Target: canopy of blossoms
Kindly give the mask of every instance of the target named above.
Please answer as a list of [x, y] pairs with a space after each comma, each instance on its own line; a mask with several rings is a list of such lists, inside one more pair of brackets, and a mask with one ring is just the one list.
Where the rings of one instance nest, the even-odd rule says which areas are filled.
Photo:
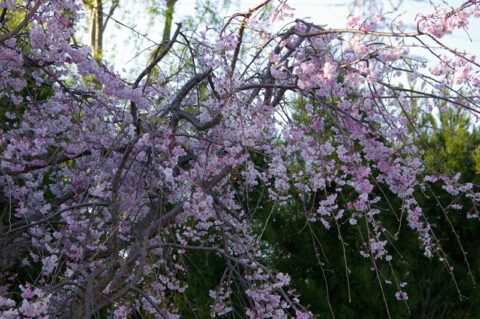
[[[3, 211], [0, 227], [0, 318], [89, 318], [107, 307], [112, 317], [123, 318], [137, 308], [157, 318], [178, 318], [173, 295], [183, 293], [186, 268], [182, 256], [190, 250], [221, 256], [227, 265], [224, 275], [210, 294], [214, 301], [211, 315], [222, 316], [232, 311], [231, 296], [233, 282], [240, 283], [248, 300], [244, 311], [249, 318], [313, 318], [289, 287], [289, 274], [278, 273], [262, 263], [260, 239], [252, 232], [253, 209], [247, 209], [243, 203], [261, 188], [266, 193], [265, 199], [280, 205], [290, 202], [292, 191], [302, 194], [307, 203], [320, 194], [318, 204], [305, 215], [305, 223], [321, 223], [327, 228], [364, 223], [369, 231], [361, 252], [373, 265], [396, 261], [387, 241], [378, 203], [383, 197], [373, 189], [381, 185], [402, 202], [402, 216], [416, 233], [425, 255], [448, 262], [431, 224], [414, 195], [417, 190], [429, 191], [431, 185], [440, 183], [447, 192], [474, 204], [468, 211], [459, 205], [444, 208], [462, 212], [466, 218], [478, 219], [476, 205], [480, 198], [473, 185], [459, 183], [459, 175], [447, 176], [428, 170], [414, 141], [417, 134], [411, 112], [432, 113], [440, 106], [467, 110], [476, 119], [478, 111], [480, 80], [476, 59], [443, 43], [443, 37], [455, 30], [468, 28], [469, 19], [480, 16], [480, 4], [471, 0], [456, 8], [439, 6], [430, 14], [417, 16], [415, 32], [406, 32], [380, 14], [372, 17], [350, 16], [345, 29], [333, 29], [298, 19], [287, 25], [276, 35], [269, 32], [273, 23], [290, 17], [288, 6], [283, 1], [267, 8], [269, 1], [227, 19], [223, 28], [187, 37], [180, 26], [133, 83], [126, 82], [110, 66], [91, 57], [89, 48], [72, 44], [73, 25], [80, 19], [81, 2], [72, 0], [1, 1], [0, 5], [2, 29], [0, 36], [0, 111], [5, 119], [0, 125], [0, 201]], [[29, 281], [19, 282], [19, 268], [33, 271]], [[397, 299], [408, 299], [401, 282], [392, 277], [398, 287]], [[410, 52], [413, 48], [429, 58], [420, 61]], [[301, 114], [303, 121], [292, 120], [292, 114]], [[404, 85], [406, 79], [415, 80], [415, 86]]]

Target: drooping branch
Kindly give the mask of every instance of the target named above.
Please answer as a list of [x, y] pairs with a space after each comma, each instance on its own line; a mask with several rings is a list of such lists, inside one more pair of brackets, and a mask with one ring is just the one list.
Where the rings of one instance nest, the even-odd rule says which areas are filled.
[[182, 25], [183, 24], [179, 23], [175, 32], [172, 38], [165, 46], [160, 53], [158, 53], [155, 57], [148, 65], [139, 75], [136, 79], [133, 84], [133, 88], [137, 88], [144, 77], [148, 75], [153, 69], [167, 54], [171, 49], [176, 41], [181, 29]]
[[[11, 38], [15, 36], [26, 27], [31, 20], [32, 18], [39, 8], [43, 3], [43, 1], [39, 0], [37, 1], [36, 1], [32, 8], [30, 8], [22, 21], [10, 31], [4, 34], [0, 34], [0, 44]], [[5, 9], [4, 12], [6, 12]]]
[[47, 159], [36, 159], [33, 163], [25, 164], [23, 169], [19, 170], [11, 170], [5, 167], [5, 174], [12, 176], [16, 176], [22, 174], [31, 172], [37, 170], [46, 168], [52, 166], [67, 162], [68, 161], [91, 155], [91, 150], [86, 150], [84, 151], [72, 156], [68, 156], [63, 154]]
[[[178, 24], [177, 28], [171, 40], [167, 43], [163, 49], [148, 65], [139, 75], [136, 79], [133, 84], [133, 88], [137, 88], [144, 77], [149, 75], [152, 71], [158, 64], [168, 53], [171, 49], [176, 41], [181, 29], [182, 25]], [[138, 109], [135, 103], [131, 100], [130, 107], [130, 114], [131, 112], [133, 122], [136, 128], [137, 136], [143, 131], [142, 124], [139, 120], [138, 115]]]
[[221, 121], [222, 117], [220, 113], [219, 113], [211, 120], [203, 123], [199, 120], [193, 115], [192, 114], [182, 110], [175, 110], [174, 113], [179, 119], [183, 119], [187, 121], [193, 125], [196, 129], [201, 131], [206, 130], [215, 126]]
[[240, 23], [237, 39], [237, 44], [233, 56], [231, 64], [231, 76], [235, 70], [236, 64], [239, 57], [240, 51], [242, 44], [245, 29], [251, 16], [257, 11], [267, 5], [271, 0], [266, 0], [261, 3], [255, 7], [248, 10], [247, 12], [234, 14], [225, 25], [223, 31], [235, 17], [239, 16], [244, 17]]
[[210, 68], [205, 71], [196, 75], [186, 82], [175, 96], [175, 97], [169, 105], [167, 109], [169, 110], [173, 110], [178, 109], [181, 105], [182, 102], [186, 97], [191, 90], [198, 84], [208, 77], [213, 70], [214, 69]]
[[103, 24], [103, 30], [105, 30], [110, 19], [113, 15], [115, 11], [119, 5], [120, 4], [120, 0], [112, 0], [112, 4], [111, 5], [108, 13], [106, 16], [105, 22]]

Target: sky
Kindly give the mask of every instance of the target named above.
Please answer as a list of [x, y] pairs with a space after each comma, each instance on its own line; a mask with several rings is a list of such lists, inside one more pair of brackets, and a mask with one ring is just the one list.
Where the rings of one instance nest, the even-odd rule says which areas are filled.
[[[138, 64], [145, 64], [153, 43], [140, 36], [135, 34], [130, 30], [112, 21], [107, 29], [105, 37], [105, 55], [119, 72], [128, 75], [138, 69]], [[288, 0], [289, 6], [295, 9], [295, 18], [309, 18], [311, 22], [333, 28], [341, 28], [345, 27], [346, 20], [351, 10], [352, 0]], [[163, 23], [160, 18], [154, 18], [146, 12], [145, 0], [126, 0], [121, 2], [123, 6], [122, 11], [116, 13], [114, 17], [132, 27], [140, 33], [145, 35], [157, 42], [161, 40]], [[480, 57], [480, 19], [472, 21], [469, 36], [463, 31], [459, 31], [444, 38], [443, 41], [454, 47]], [[417, 12], [426, 13], [432, 11], [428, 0], [376, 0], [375, 4], [383, 4], [386, 11], [390, 10], [392, 2], [395, 6], [400, 1], [401, 5], [397, 12], [402, 14], [404, 22], [413, 21]], [[197, 0], [178, 0], [175, 9], [174, 22], [180, 22], [188, 16], [195, 15], [195, 4]], [[260, 0], [230, 0], [230, 5], [221, 15], [228, 16], [237, 12], [244, 12], [260, 3]], [[464, 2], [460, 0], [447, 0], [448, 4], [455, 7]], [[150, 0], [150, 5], [163, 4], [164, 0]], [[215, 3], [223, 3], [223, 0], [211, 0]]]
[[[352, 0], [288, 0], [289, 6], [295, 9], [295, 18], [310, 18], [312, 22], [334, 28], [340, 28], [345, 27], [345, 23], [351, 9]], [[459, 48], [475, 53], [480, 57], [480, 19], [478, 19], [471, 24], [470, 36], [473, 41], [462, 31], [456, 33], [446, 38], [448, 42]], [[414, 21], [416, 13], [426, 13], [431, 11], [431, 7], [428, 0], [375, 0], [380, 3], [383, 1], [385, 10], [391, 9], [391, 4], [396, 5], [400, 2], [399, 13], [402, 13], [405, 21]], [[177, 4], [177, 9], [179, 13], [176, 18], [181, 20], [181, 15], [194, 14], [195, 0], [179, 0]], [[229, 14], [236, 12], [241, 12], [245, 11], [261, 2], [260, 0], [240, 0], [231, 2], [237, 5], [232, 5]], [[447, 3], [453, 7], [459, 6], [467, 0], [448, 0]]]

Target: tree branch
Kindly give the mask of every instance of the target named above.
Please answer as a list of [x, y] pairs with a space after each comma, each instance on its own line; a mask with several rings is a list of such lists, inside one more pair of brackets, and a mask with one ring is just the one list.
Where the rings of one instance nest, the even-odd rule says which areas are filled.
[[0, 35], [0, 44], [11, 38], [17, 34], [24, 28], [27, 26], [31, 19], [38, 9], [43, 2], [44, 1], [37, 0], [34, 6], [25, 17], [20, 24], [17, 25], [14, 29], [7, 33]]

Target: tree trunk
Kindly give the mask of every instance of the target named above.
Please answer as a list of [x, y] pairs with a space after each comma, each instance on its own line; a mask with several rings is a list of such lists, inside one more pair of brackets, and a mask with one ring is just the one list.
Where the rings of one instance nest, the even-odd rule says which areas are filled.
[[103, 45], [104, 19], [103, 14], [103, 4], [102, 0], [84, 0], [84, 4], [90, 16], [90, 45], [92, 49], [92, 54], [96, 60], [101, 60], [102, 57]]

